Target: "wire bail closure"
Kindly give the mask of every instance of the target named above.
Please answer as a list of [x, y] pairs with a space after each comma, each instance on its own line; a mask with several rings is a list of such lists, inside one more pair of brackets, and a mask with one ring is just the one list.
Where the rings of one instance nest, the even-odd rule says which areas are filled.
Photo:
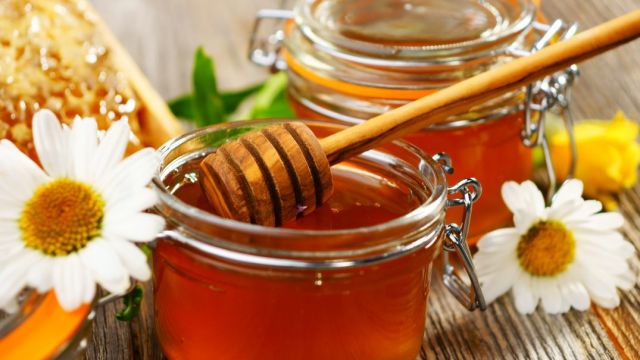
[[[524, 145], [531, 148], [539, 146], [543, 151], [546, 173], [548, 177], [549, 187], [545, 198], [549, 203], [557, 188], [557, 177], [553, 167], [553, 163], [548, 141], [545, 131], [545, 119], [547, 111], [558, 111], [562, 119], [569, 138], [570, 146], [570, 160], [568, 178], [574, 177], [577, 155], [577, 150], [573, 128], [574, 122], [573, 113], [570, 104], [571, 86], [579, 75], [579, 69], [575, 64], [568, 68], [527, 86], [524, 102], [524, 117], [525, 123], [521, 136]], [[562, 20], [558, 19], [550, 24], [534, 23], [532, 28], [541, 35], [529, 51], [515, 48], [511, 48], [506, 51], [513, 56], [520, 57], [529, 55], [542, 49], [554, 40], [562, 41], [572, 37], [576, 34], [578, 27], [577, 23], [565, 24]]]
[[[527, 86], [523, 103], [519, 108], [524, 110], [524, 127], [521, 133], [522, 143], [529, 148], [541, 147], [544, 156], [545, 170], [549, 184], [545, 201], [550, 202], [557, 187], [557, 176], [554, 170], [552, 158], [547, 137], [545, 133], [545, 119], [547, 111], [557, 112], [561, 116], [569, 138], [570, 149], [568, 179], [574, 177], [577, 158], [577, 150], [573, 128], [574, 124], [574, 118], [570, 104], [571, 86], [579, 75], [579, 69], [575, 64], [565, 70], [546, 77]], [[280, 51], [285, 37], [283, 22], [294, 18], [294, 11], [281, 9], [262, 9], [257, 14], [250, 40], [249, 59], [256, 64], [269, 68], [273, 71], [286, 70], [288, 65], [281, 56]], [[523, 49], [521, 40], [512, 45], [491, 55], [496, 58], [500, 56], [523, 57], [538, 51], [551, 43], [568, 39], [575, 35], [578, 29], [577, 23], [566, 23], [558, 18], [550, 24], [534, 22], [530, 33], [538, 38], [530, 49]], [[281, 6], [285, 7], [287, 2], [283, 1]], [[269, 26], [267, 33], [263, 32], [267, 26]], [[265, 25], [268, 20], [269, 25]]]
[[[466, 241], [470, 224], [473, 203], [478, 200], [482, 192], [482, 188], [478, 180], [471, 178], [467, 178], [448, 188], [448, 195], [462, 195], [458, 197], [450, 197], [447, 201], [447, 208], [459, 206], [463, 206], [462, 226], [455, 223], [447, 224], [444, 231], [445, 240], [443, 245], [444, 251], [443, 255], [444, 269], [442, 278], [444, 284], [456, 299], [471, 312], [476, 309], [485, 310], [487, 307], [472, 259], [471, 252]], [[471, 284], [466, 283], [458, 274], [450, 258], [450, 253], [456, 253], [460, 258]], [[444, 153], [439, 153], [433, 156], [434, 160], [439, 163], [447, 174], [453, 174], [450, 157]]]
[[[282, 24], [285, 20], [293, 19], [295, 13], [291, 10], [281, 9], [260, 9], [257, 14], [253, 26], [249, 42], [248, 57], [250, 61], [260, 66], [267, 67], [272, 71], [285, 70], [287, 66], [280, 55], [280, 50], [285, 36]], [[273, 21], [265, 36], [262, 32], [266, 20]]]

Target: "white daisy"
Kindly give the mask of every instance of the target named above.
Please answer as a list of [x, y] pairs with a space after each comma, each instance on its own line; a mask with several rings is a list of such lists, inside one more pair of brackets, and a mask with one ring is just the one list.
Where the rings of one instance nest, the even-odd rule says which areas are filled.
[[122, 294], [129, 286], [131, 277], [143, 281], [149, 279], [150, 271], [145, 255], [133, 242], [151, 241], [164, 226], [163, 218], [143, 211], [154, 205], [157, 199], [155, 193], [147, 187], [160, 161], [154, 150], [147, 148], [139, 151], [123, 160], [129, 137], [130, 130], [127, 121], [115, 122], [99, 141], [96, 121], [92, 119], [76, 119], [71, 127], [61, 125], [53, 113], [47, 110], [42, 110], [34, 115], [33, 126], [34, 143], [42, 168], [21, 152], [8, 140], [0, 140], [0, 308], [9, 305], [21, 289], [28, 285], [41, 293], [54, 288], [59, 304], [67, 311], [93, 300], [97, 283], [111, 293]]
[[635, 286], [636, 278], [627, 261], [635, 254], [635, 248], [616, 230], [623, 225], [624, 219], [619, 213], [599, 213], [603, 208], [599, 201], [582, 199], [583, 183], [579, 180], [568, 180], [557, 192], [550, 207], [546, 207], [541, 193], [531, 180], [521, 183], [507, 182], [502, 186], [502, 196], [507, 206], [514, 215], [514, 228], [498, 229], [483, 236], [478, 243], [478, 251], [474, 258], [486, 301], [490, 302], [511, 289], [517, 310], [522, 313], [533, 313], [540, 299], [545, 312], [558, 313], [566, 312], [572, 307], [578, 310], [589, 309], [591, 299], [600, 306], [610, 308], [617, 306], [620, 301], [616, 288], [627, 290]]

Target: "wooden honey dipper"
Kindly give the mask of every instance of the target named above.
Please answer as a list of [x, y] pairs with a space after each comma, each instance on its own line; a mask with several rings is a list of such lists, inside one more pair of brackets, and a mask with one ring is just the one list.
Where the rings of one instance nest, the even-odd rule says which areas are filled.
[[300, 122], [293, 122], [267, 127], [226, 143], [204, 159], [200, 165], [203, 175], [202, 184], [209, 201], [219, 215], [241, 221], [270, 226], [276, 226], [312, 211], [331, 195], [333, 188], [330, 166], [379, 145], [433, 124], [445, 121], [447, 117], [465, 112], [472, 107], [502, 94], [518, 89], [546, 76], [635, 39], [640, 35], [640, 10], [636, 10], [578, 34], [572, 38], [549, 46], [531, 55], [521, 58], [458, 83], [322, 139], [318, 140], [307, 126]]

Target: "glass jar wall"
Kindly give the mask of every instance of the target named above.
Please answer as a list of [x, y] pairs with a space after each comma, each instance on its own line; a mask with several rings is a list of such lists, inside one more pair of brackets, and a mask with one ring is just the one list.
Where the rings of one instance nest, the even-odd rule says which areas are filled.
[[[283, 35], [281, 58], [286, 65], [289, 77], [289, 95], [297, 116], [305, 118], [346, 121], [355, 124], [510, 60], [511, 49], [529, 49], [533, 41], [532, 29], [536, 8], [530, 0], [457, 0], [453, 1], [431, 0], [398, 1], [394, 0], [371, 1], [355, 0], [342, 1], [322, 0], [297, 1], [293, 20], [286, 22]], [[453, 180], [474, 176], [483, 183], [484, 193], [477, 205], [481, 214], [474, 217], [471, 233], [476, 236], [505, 225], [510, 221], [510, 214], [501, 200], [500, 187], [506, 180], [522, 181], [532, 176], [531, 150], [521, 143], [521, 132], [524, 126], [523, 91], [516, 91], [472, 109], [467, 113], [450, 118], [447, 123], [431, 127], [405, 138], [429, 153], [444, 151], [451, 155], [457, 170]]]
[[[226, 140], [275, 122], [253, 122], [236, 122], [197, 131], [179, 138], [160, 149], [163, 159], [159, 176], [154, 182], [160, 196], [159, 211], [173, 228], [158, 240], [154, 255], [154, 286], [156, 329], [163, 351], [172, 359], [190, 359], [206, 357], [249, 359], [317, 359], [340, 358], [384, 359], [415, 359], [422, 342], [431, 268], [443, 240], [447, 185], [441, 166], [408, 144], [396, 143], [365, 153], [332, 168], [335, 190], [328, 202], [312, 213], [281, 228], [270, 228], [224, 219], [212, 214], [198, 184], [198, 161]], [[338, 131], [339, 125], [320, 122], [307, 122], [319, 137]]]
[[9, 312], [0, 311], [0, 358], [4, 360], [45, 359], [77, 359], [82, 357], [87, 346], [87, 339], [90, 333], [92, 321], [95, 315], [93, 308], [95, 304], [84, 304], [70, 312], [65, 311], [59, 304], [53, 291], [41, 295], [32, 290], [25, 290], [19, 297], [19, 303], [15, 311]]

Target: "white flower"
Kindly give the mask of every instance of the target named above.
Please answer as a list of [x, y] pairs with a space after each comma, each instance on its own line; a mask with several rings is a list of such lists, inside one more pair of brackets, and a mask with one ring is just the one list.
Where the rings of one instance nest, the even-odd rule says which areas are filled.
[[617, 230], [625, 221], [619, 213], [599, 213], [603, 207], [599, 201], [582, 199], [583, 183], [578, 180], [568, 180], [557, 192], [550, 207], [546, 207], [541, 193], [531, 181], [521, 183], [507, 182], [502, 186], [502, 196], [507, 206], [514, 215], [514, 228], [498, 229], [483, 236], [478, 243], [478, 253], [473, 257], [487, 302], [491, 302], [511, 288], [517, 310], [522, 313], [533, 313], [540, 299], [545, 311], [549, 313], [567, 312], [571, 307], [578, 310], [589, 309], [591, 299], [600, 306], [608, 308], [616, 307], [620, 301], [616, 288], [627, 290], [635, 286], [636, 278], [627, 261], [635, 254], [635, 249]]
[[145, 255], [133, 242], [151, 241], [164, 226], [163, 218], [143, 211], [156, 203], [156, 194], [147, 187], [160, 161], [152, 148], [143, 149], [123, 160], [129, 137], [130, 130], [127, 121], [115, 122], [99, 141], [96, 121], [92, 119], [76, 119], [71, 127], [61, 125], [53, 113], [45, 109], [35, 114], [33, 121], [34, 143], [42, 168], [22, 153], [8, 140], [0, 140], [0, 307], [8, 306], [23, 287], [30, 286], [42, 293], [54, 288], [59, 304], [67, 311], [93, 300], [97, 283], [111, 293], [121, 294], [129, 288], [131, 277], [143, 281], [149, 279], [150, 271]]

